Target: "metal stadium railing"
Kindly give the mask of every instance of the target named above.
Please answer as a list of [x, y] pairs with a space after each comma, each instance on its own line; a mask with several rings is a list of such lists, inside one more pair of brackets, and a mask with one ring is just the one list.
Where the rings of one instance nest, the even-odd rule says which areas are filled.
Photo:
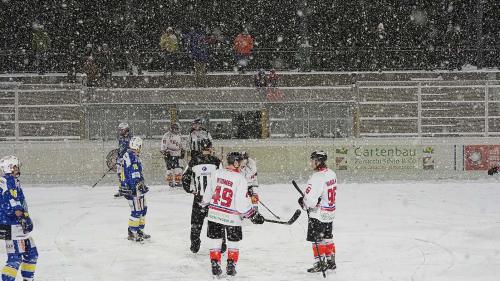
[[154, 139], [160, 138], [172, 120], [180, 121], [183, 134], [187, 135], [192, 120], [197, 117], [204, 118], [206, 126], [216, 138], [291, 138], [310, 137], [335, 138], [358, 137], [446, 137], [469, 136], [500, 136], [500, 81], [418, 81], [390, 82], [358, 81], [354, 86], [324, 87], [280, 87], [283, 96], [272, 100], [262, 92], [250, 87], [229, 88], [87, 88], [80, 85], [66, 84], [47, 84], [41, 85], [13, 83], [0, 83], [0, 140], [20, 140], [97, 139], [110, 140], [116, 138], [116, 127], [119, 122], [129, 122], [135, 134]]

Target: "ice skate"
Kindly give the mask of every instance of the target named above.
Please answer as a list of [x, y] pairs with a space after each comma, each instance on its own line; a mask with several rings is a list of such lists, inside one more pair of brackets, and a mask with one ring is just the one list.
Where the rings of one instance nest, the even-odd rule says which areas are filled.
[[216, 260], [212, 260], [211, 262], [212, 270], [212, 274], [215, 276], [219, 276], [223, 273], [222, 272], [220, 265]]
[[128, 233], [128, 240], [136, 242], [142, 242], [144, 239], [137, 233], [135, 233], [129, 230]]
[[229, 260], [227, 262], [226, 272], [228, 276], [235, 276], [237, 272], [236, 270], [236, 266], [234, 262], [235, 261]]
[[137, 235], [138, 233], [138, 236], [145, 240], [148, 239], [152, 238], [151, 237], [151, 235], [144, 233], [142, 230], [138, 230]]
[[315, 262], [311, 268], [307, 269], [307, 272], [313, 273], [320, 272], [324, 269], [326, 268], [326, 264], [323, 262], [317, 261], [319, 262]]
[[335, 256], [330, 257], [332, 258], [327, 258], [326, 266], [325, 269], [328, 270], [335, 270], [336, 268]]

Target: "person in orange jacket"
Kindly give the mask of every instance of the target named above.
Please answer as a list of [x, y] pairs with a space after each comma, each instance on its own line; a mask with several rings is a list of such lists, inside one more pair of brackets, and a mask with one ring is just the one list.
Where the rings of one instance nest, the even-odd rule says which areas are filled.
[[247, 29], [238, 34], [235, 38], [233, 42], [233, 46], [237, 63], [238, 69], [241, 73], [245, 73], [245, 69], [248, 64], [251, 57], [253, 53], [254, 42], [254, 38], [249, 33]]

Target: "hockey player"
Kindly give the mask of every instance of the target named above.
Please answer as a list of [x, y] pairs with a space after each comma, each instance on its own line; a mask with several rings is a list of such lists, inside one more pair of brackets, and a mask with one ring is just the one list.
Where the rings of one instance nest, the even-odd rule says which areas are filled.
[[[118, 126], [118, 155], [116, 161], [116, 170], [119, 180], [120, 180], [121, 171], [123, 166], [123, 156], [126, 152], [128, 150], [130, 141], [133, 136], [130, 130], [128, 123], [121, 122]], [[115, 197], [119, 197], [120, 193], [119, 192], [114, 195]]]
[[253, 223], [258, 224], [264, 223], [264, 219], [252, 206], [251, 202], [247, 197], [248, 185], [245, 179], [239, 171], [243, 158], [240, 152], [230, 152], [226, 158], [228, 166], [224, 169], [220, 169], [215, 172], [209, 184], [203, 197], [202, 205], [208, 206], [208, 220], [207, 235], [213, 245], [210, 251], [210, 257], [212, 269], [212, 274], [217, 276], [222, 273], [221, 266], [221, 247], [224, 230], [227, 235], [228, 247], [226, 274], [232, 276], [236, 275], [236, 266], [239, 256], [239, 247], [238, 242], [242, 240], [242, 230], [241, 223], [244, 218], [250, 218]]
[[180, 132], [180, 123], [172, 123], [170, 127], [170, 131], [164, 134], [162, 139], [161, 148], [161, 152], [164, 156], [164, 158], [166, 165], [166, 174], [165, 179], [167, 183], [170, 187], [178, 187], [182, 186], [182, 172], [183, 168], [181, 165], [180, 160], [185, 157], [185, 152], [184, 147], [182, 143]]
[[13, 156], [6, 156], [0, 160], [0, 166], [4, 175], [0, 177], [0, 189], [1, 195], [0, 202], [0, 237], [6, 242], [7, 262], [2, 271], [2, 281], [15, 281], [19, 267], [21, 270], [23, 281], [33, 281], [38, 255], [37, 249], [34, 241], [30, 234], [33, 229], [33, 224], [28, 212], [28, 208], [22, 188], [19, 179], [20, 173], [20, 163], [17, 157]]
[[315, 260], [313, 267], [307, 270], [309, 272], [319, 272], [323, 270], [331, 269], [332, 270], [336, 268], [335, 257], [335, 245], [333, 241], [332, 224], [335, 215], [337, 182], [336, 174], [326, 166], [327, 154], [323, 151], [320, 150], [312, 152], [310, 159], [310, 165], [314, 172], [307, 183], [304, 197], [299, 198], [299, 203], [302, 208], [307, 211], [309, 215], [307, 237], [307, 241], [312, 242], [313, 253]]
[[[204, 220], [207, 214], [208, 209], [199, 205], [202, 201], [205, 191], [215, 171], [220, 168], [221, 162], [218, 158], [212, 155], [212, 143], [210, 139], [203, 139], [199, 141], [202, 154], [191, 159], [185, 172], [182, 177], [183, 187], [187, 193], [190, 193], [194, 195], [191, 217], [191, 234], [190, 232], [191, 245], [190, 249], [193, 253], [197, 253], [199, 250], [201, 242], [200, 236]], [[191, 188], [191, 182], [193, 178], [194, 180], [193, 188]]]
[[131, 210], [131, 214], [129, 219], [128, 238], [130, 240], [139, 242], [150, 238], [150, 235], [144, 233], [145, 222], [145, 218], [147, 211], [145, 196], [149, 189], [145, 184], [142, 170], [142, 165], [139, 158], [143, 142], [141, 138], [137, 137], [132, 137], [130, 141], [129, 148], [123, 156], [123, 167], [121, 175], [121, 184], [119, 192], [123, 196], [128, 200]]
[[202, 119], [200, 118], [196, 118], [192, 123], [192, 128], [190, 132], [190, 152], [191, 158], [193, 158], [197, 155], [201, 154], [200, 144], [200, 140], [204, 139], [208, 139], [212, 142], [212, 138], [210, 134], [210, 133], [202, 128]]
[[252, 203], [256, 209], [259, 201], [258, 191], [257, 166], [255, 160], [249, 157], [248, 153], [245, 151], [241, 153], [243, 158], [241, 172], [247, 181], [248, 185], [248, 196], [251, 197]]

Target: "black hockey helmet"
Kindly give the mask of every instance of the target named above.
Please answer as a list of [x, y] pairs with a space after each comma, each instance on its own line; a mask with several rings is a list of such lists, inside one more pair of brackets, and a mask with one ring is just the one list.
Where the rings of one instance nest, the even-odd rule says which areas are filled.
[[311, 153], [311, 155], [310, 159], [312, 159], [317, 160], [323, 164], [327, 161], [327, 153], [322, 150], [316, 150]]
[[199, 143], [201, 150], [210, 150], [208, 149], [212, 148], [212, 141], [210, 139], [206, 138], [199, 140]]
[[171, 123], [170, 128], [171, 131], [175, 133], [181, 132], [180, 131], [180, 124], [177, 122], [173, 122], [175, 123]]
[[195, 124], [202, 124], [203, 123], [201, 118], [197, 117], [199, 118], [194, 119], [192, 122], [193, 126]]
[[233, 165], [235, 161], [240, 162], [243, 160], [243, 157], [241, 153], [239, 152], [229, 152], [226, 157], [228, 166], [229, 165]]

